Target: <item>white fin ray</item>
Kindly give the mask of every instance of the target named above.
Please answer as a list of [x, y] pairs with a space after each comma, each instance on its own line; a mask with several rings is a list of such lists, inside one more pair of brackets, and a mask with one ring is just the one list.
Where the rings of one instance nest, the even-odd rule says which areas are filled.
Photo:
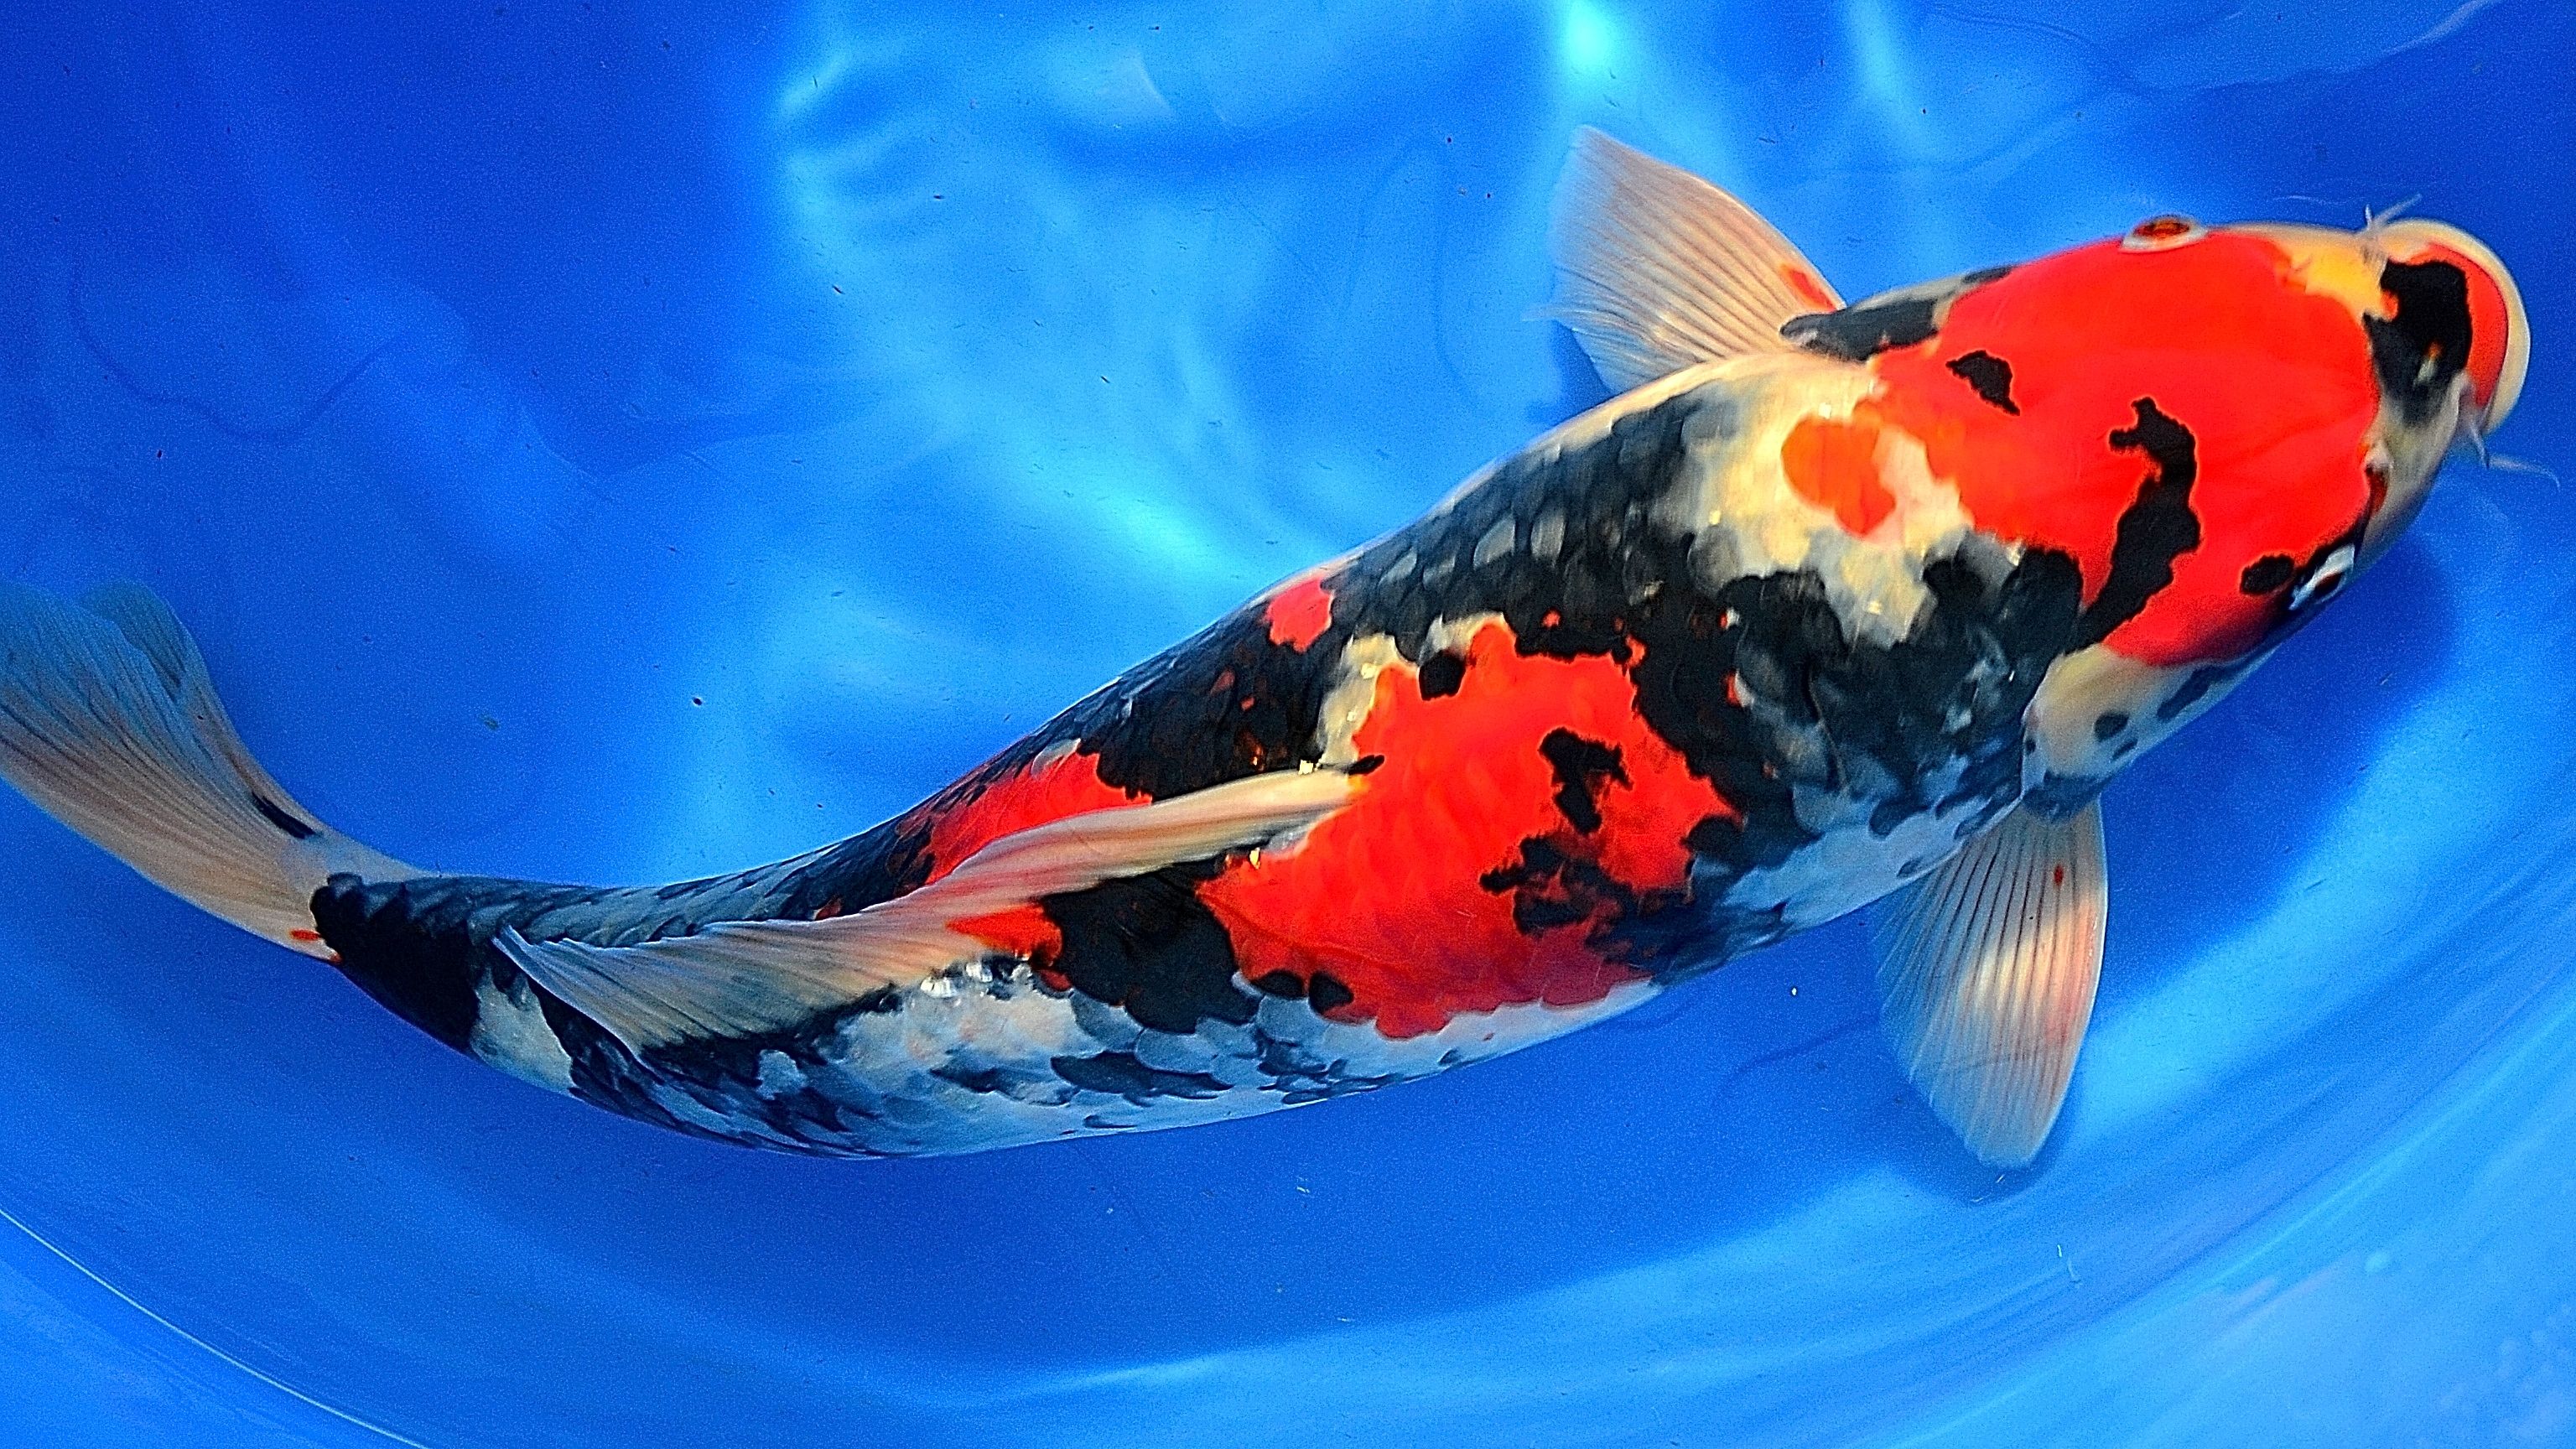
[[716, 924], [694, 934], [614, 948], [567, 941], [531, 942], [507, 930], [496, 941], [503, 952], [542, 987], [638, 1052], [690, 1037], [735, 1036], [778, 1030], [886, 987], [906, 987], [991, 953], [989, 946], [953, 926], [1051, 896], [1239, 849], [1282, 845], [1356, 796], [1361, 779], [1333, 769], [1266, 773], [1149, 804], [1088, 812], [1024, 830], [989, 843], [939, 880], [856, 913], [824, 920], [762, 920]]
[[2061, 823], [2019, 808], [1899, 898], [1894, 911], [1882, 918], [1876, 941], [1883, 1030], [1911, 1083], [1981, 1161], [1998, 1166], [2023, 1166], [2036, 1156], [2059, 1115], [2095, 999], [2107, 917], [2107, 878], [2098, 805], [2090, 804]]
[[197, 646], [163, 603], [138, 585], [111, 585], [79, 608], [24, 586], [0, 583], [0, 775], [48, 813], [162, 886], [229, 922], [308, 955], [331, 954], [311, 933], [310, 895], [333, 873], [350, 870], [373, 879], [398, 879], [417, 872], [325, 826], [287, 794], [254, 760], [217, 699]]
[[[1559, 273], [1558, 296], [1540, 315], [1555, 317], [1574, 331], [1605, 381], [1622, 392], [1690, 365], [1743, 355], [1796, 350], [1780, 336], [1780, 327], [1794, 317], [1841, 308], [1841, 301], [1819, 271], [1752, 209], [1717, 187], [1587, 127], [1578, 131], [1552, 201], [1550, 249]], [[1812, 282], [1813, 295], [1802, 295], [1792, 276]]]

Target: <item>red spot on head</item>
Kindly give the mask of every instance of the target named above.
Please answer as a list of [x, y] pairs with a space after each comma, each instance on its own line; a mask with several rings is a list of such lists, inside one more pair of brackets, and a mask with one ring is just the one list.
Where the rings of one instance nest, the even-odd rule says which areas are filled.
[[1330, 626], [1333, 601], [1320, 573], [1312, 573], [1283, 585], [1271, 595], [1264, 609], [1271, 642], [1303, 652]]
[[1875, 412], [1864, 404], [1849, 421], [1809, 416], [1795, 424], [1781, 445], [1781, 462], [1791, 487], [1809, 501], [1832, 512], [1846, 530], [1856, 536], [1868, 534], [1894, 510], [1894, 499], [1880, 478], [1877, 460], [1881, 431]]
[[290, 939], [299, 942], [313, 943], [321, 941], [322, 937], [318, 931], [305, 928], [293, 928], [289, 932]]
[[1782, 262], [1777, 265], [1780, 278], [1798, 298], [1820, 312], [1836, 310], [1838, 305], [1832, 295], [1813, 272], [1794, 263]]
[[2054, 885], [2063, 886], [2066, 880], [2066, 871], [2063, 865], [2054, 865], [2052, 875]]

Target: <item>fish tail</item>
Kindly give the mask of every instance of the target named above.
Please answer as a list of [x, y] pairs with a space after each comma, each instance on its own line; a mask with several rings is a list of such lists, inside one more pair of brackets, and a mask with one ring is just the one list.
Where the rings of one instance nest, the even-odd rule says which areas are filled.
[[328, 827], [290, 797], [248, 752], [216, 696], [197, 645], [164, 603], [139, 585], [110, 584], [76, 606], [22, 585], [0, 582], [0, 775], [42, 809], [166, 889], [230, 923], [314, 957], [333, 959], [316, 928], [311, 900], [330, 877], [345, 871], [380, 881], [421, 873]]

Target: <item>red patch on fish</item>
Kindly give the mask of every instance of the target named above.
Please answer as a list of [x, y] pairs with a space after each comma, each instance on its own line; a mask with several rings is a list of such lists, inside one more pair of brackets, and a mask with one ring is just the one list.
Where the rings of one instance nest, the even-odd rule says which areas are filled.
[[1273, 594], [1266, 604], [1264, 616], [1272, 643], [1302, 651], [1310, 647], [1331, 623], [1333, 601], [1320, 572], [1289, 582]]
[[[1515, 920], [1513, 894], [1486, 879], [1520, 865], [1524, 841], [1541, 840], [1568, 859], [1592, 865], [1637, 894], [1686, 890], [1691, 857], [1684, 837], [1708, 816], [1741, 816], [1637, 715], [1627, 670], [1603, 657], [1560, 659], [1519, 654], [1508, 626], [1491, 622], [1472, 639], [1459, 689], [1426, 699], [1413, 672], [1398, 665], [1378, 674], [1371, 711], [1352, 741], [1360, 754], [1384, 756], [1360, 799], [1315, 827], [1300, 848], [1236, 863], [1199, 893], [1226, 927], [1245, 979], [1333, 977], [1351, 996], [1325, 1013], [1338, 1021], [1372, 1021], [1389, 1038], [1436, 1031], [1458, 1014], [1535, 1003], [1564, 1006], [1593, 1002], [1642, 973], [1611, 959], [1589, 939], [1599, 914], [1526, 933]], [[1559, 729], [1618, 752], [1618, 777], [1593, 781], [1597, 828], [1578, 832], [1557, 802], [1560, 781], [1540, 744]]]
[[1020, 957], [1042, 967], [1059, 953], [1063, 944], [1061, 931], [1038, 904], [1028, 903], [983, 916], [949, 922], [951, 929], [971, 937], [1001, 953]]
[[1142, 803], [1145, 797], [1102, 782], [1095, 757], [1070, 751], [1055, 759], [1038, 761], [985, 784], [963, 799], [943, 798], [933, 801], [934, 816], [930, 825], [931, 881], [941, 878], [988, 843], [1008, 835], [1072, 815]]
[[1880, 479], [1876, 457], [1882, 432], [1875, 412], [1864, 403], [1849, 420], [1810, 416], [1795, 424], [1781, 445], [1781, 461], [1789, 484], [1801, 497], [1832, 512], [1845, 529], [1856, 536], [1868, 534], [1893, 511], [1895, 501]]
[[[2363, 447], [2381, 404], [2366, 333], [2346, 304], [2302, 287], [2279, 246], [2254, 234], [2218, 232], [2170, 250], [2128, 251], [2116, 239], [2049, 256], [1958, 296], [1933, 339], [1873, 357], [1883, 417], [1923, 441], [1932, 472], [1954, 484], [1975, 525], [2006, 540], [2057, 548], [2077, 560], [2089, 604], [2108, 578], [2120, 521], [2159, 466], [2137, 448], [2114, 445], [2111, 434], [2134, 427], [2141, 398], [2189, 430], [2198, 474], [2188, 499], [2201, 538], [2172, 560], [2172, 579], [2105, 641], [2126, 657], [2159, 666], [2233, 658], [2262, 640], [2273, 606], [2238, 586], [2245, 564], [2268, 552], [2304, 559], [2355, 527], [2370, 502]], [[1948, 365], [1975, 351], [2009, 366], [2014, 413], [1982, 400]]]

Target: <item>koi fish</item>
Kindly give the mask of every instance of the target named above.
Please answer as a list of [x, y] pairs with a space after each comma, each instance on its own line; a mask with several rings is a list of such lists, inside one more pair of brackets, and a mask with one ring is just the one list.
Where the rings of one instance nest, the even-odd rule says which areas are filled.
[[946, 1153], [1243, 1116], [1378, 1088], [1498, 1055], [1608, 1017], [1741, 955], [1885, 899], [1877, 972], [1887, 1039], [1930, 1106], [1987, 1163], [2027, 1164], [2057, 1118], [2097, 989], [2108, 897], [2097, 795], [2128, 763], [2211, 706], [2386, 549], [2417, 513], [2447, 451], [2503, 422], [2524, 380], [2530, 341], [2515, 283], [2488, 249], [2452, 226], [2408, 219], [2352, 231], [2152, 218], [2123, 235], [1846, 304], [1792, 245], [1740, 201], [1590, 131], [1576, 140], [1553, 217], [1561, 318], [1619, 394], [1478, 473], [1418, 521], [1283, 584], [1109, 684], [919, 805], [852, 838], [770, 866], [657, 888], [597, 888], [443, 873], [401, 863], [324, 824], [263, 771], [227, 720], [196, 646], [164, 605], [131, 585], [70, 605], [16, 585], [0, 595], [0, 775], [64, 823], [223, 920], [319, 959], [439, 1041], [539, 1085], [666, 1128], [759, 1147], [841, 1156]]

